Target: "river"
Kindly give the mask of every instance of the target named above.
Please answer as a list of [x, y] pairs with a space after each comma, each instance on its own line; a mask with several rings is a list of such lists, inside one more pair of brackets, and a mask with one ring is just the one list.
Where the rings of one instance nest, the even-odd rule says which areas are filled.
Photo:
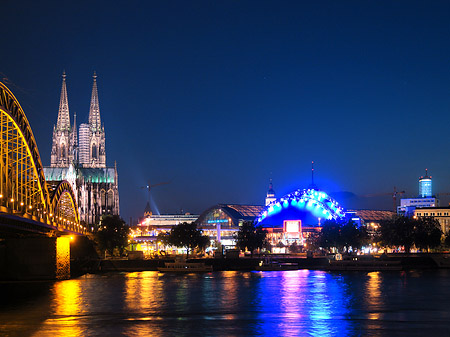
[[293, 271], [259, 272], [236, 272], [232, 271], [182, 275], [164, 274], [152, 271], [144, 272], [86, 275], [76, 279], [53, 282], [0, 283], [0, 336], [225, 336], [450, 336], [450, 270], [438, 270], [387, 272], [334, 272], [299, 270]]

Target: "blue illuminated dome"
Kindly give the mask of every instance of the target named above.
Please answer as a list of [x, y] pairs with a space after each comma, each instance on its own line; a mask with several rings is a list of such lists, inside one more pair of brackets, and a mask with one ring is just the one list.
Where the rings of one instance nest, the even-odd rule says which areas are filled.
[[310, 188], [308, 189], [299, 189], [272, 202], [264, 208], [257, 218], [257, 222], [264, 227], [267, 226], [281, 225], [284, 220], [302, 220], [303, 223], [314, 226], [319, 222], [319, 219], [326, 220], [341, 220], [345, 218], [345, 211], [338, 203], [326, 193], [317, 189]]

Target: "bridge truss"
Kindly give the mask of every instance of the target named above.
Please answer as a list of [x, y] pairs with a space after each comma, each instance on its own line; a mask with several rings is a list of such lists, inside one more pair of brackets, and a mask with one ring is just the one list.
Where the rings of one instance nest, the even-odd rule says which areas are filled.
[[65, 181], [56, 186], [50, 188], [45, 180], [44, 171], [36, 143], [29, 123], [19, 103], [12, 93], [4, 84], [0, 82], [0, 129], [1, 133], [0, 140], [0, 213], [21, 217], [53, 227], [57, 230], [84, 233], [85, 229], [79, 222], [78, 208], [71, 185]]

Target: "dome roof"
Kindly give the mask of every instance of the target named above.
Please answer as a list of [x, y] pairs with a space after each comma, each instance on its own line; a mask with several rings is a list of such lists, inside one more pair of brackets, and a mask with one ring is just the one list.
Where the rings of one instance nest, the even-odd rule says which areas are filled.
[[299, 210], [303, 212], [307, 212], [318, 218], [319, 217], [325, 219], [342, 219], [345, 215], [344, 209], [331, 197], [323, 191], [309, 188], [307, 189], [299, 189], [276, 200], [266, 206], [258, 216], [257, 221], [260, 222], [277, 214], [289, 208], [290, 209]]

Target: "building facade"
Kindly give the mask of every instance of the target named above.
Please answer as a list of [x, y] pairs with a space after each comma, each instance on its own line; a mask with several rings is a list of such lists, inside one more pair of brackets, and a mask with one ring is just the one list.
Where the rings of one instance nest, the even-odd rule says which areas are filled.
[[94, 72], [88, 124], [81, 124], [78, 133], [76, 123], [76, 115], [71, 125], [65, 72], [63, 78], [57, 122], [53, 130], [51, 161], [50, 167], [44, 167], [45, 176], [47, 181], [52, 182], [67, 180], [72, 184], [75, 194], [81, 221], [93, 227], [97, 225], [102, 215], [120, 215], [117, 165], [107, 168], [106, 163], [105, 135], [104, 126], [101, 124], [96, 74]]
[[427, 168], [426, 170], [426, 175], [419, 178], [419, 196], [416, 198], [404, 198], [400, 200], [400, 206], [397, 207], [397, 213], [401, 215], [410, 217], [414, 216], [416, 208], [433, 207], [439, 207], [439, 200], [433, 196], [432, 189], [432, 177], [428, 175]]
[[196, 221], [198, 228], [202, 229], [204, 235], [209, 236], [211, 240], [222, 244], [227, 249], [235, 248], [235, 236], [244, 221], [254, 221], [262, 210], [264, 206], [254, 205], [220, 204], [219, 204], [209, 208], [202, 213]]
[[145, 257], [147, 257], [158, 252], [158, 251], [168, 249], [160, 242], [158, 242], [158, 235], [168, 233], [175, 226], [181, 223], [185, 222], [189, 223], [194, 222], [198, 219], [198, 215], [193, 215], [189, 213], [184, 214], [166, 215], [153, 215], [150, 210], [136, 226], [131, 226], [131, 230], [130, 235], [131, 239], [130, 243], [132, 251], [143, 251]]
[[417, 217], [432, 217], [438, 221], [441, 227], [442, 232], [445, 234], [449, 233], [450, 227], [450, 207], [423, 207], [425, 208], [416, 209], [414, 212], [414, 216]]

